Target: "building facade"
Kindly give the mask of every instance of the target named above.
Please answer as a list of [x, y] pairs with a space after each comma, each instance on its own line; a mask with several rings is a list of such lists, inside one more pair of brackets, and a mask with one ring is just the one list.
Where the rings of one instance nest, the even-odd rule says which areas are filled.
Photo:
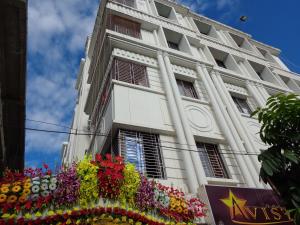
[[[205, 197], [205, 185], [212, 185], [260, 189], [269, 189], [259, 181], [259, 172], [260, 166], [256, 155], [267, 147], [261, 142], [258, 134], [260, 127], [258, 120], [249, 116], [257, 107], [263, 107], [268, 97], [277, 93], [300, 93], [300, 77], [289, 70], [279, 58], [280, 50], [252, 39], [250, 35], [200, 15], [194, 13], [187, 8], [173, 1], [161, 0], [117, 0], [109, 1], [103, 0], [100, 4], [92, 35], [86, 41], [86, 57], [81, 60], [76, 87], [78, 93], [71, 133], [68, 143], [64, 143], [62, 154], [62, 163], [68, 164], [75, 160], [83, 158], [84, 154], [108, 153], [123, 156], [125, 160], [134, 163], [139, 170], [150, 178], [158, 179], [163, 183], [177, 187], [188, 193], [197, 194]], [[212, 224], [217, 223], [210, 215], [206, 222]]]
[[0, 3], [0, 177], [5, 168], [22, 171], [24, 167], [25, 137], [25, 124], [26, 102], [26, 73], [27, 39], [27, 0], [2, 0]]

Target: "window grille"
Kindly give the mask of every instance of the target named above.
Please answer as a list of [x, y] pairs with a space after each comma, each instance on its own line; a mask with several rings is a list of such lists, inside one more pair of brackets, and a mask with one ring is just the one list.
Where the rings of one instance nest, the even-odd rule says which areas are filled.
[[112, 74], [113, 79], [114, 79], [128, 83], [144, 86], [149, 87], [148, 75], [147, 74], [146, 66], [119, 59], [114, 59], [111, 72]]
[[176, 50], [179, 50], [179, 45], [176, 43], [169, 41], [167, 41], [168, 45], [168, 47]]
[[177, 84], [179, 89], [179, 91], [182, 96], [185, 96], [193, 98], [198, 99], [198, 98], [197, 94], [193, 85], [194, 84], [190, 82], [177, 79], [176, 80]]
[[135, 0], [112, 0], [115, 2], [128, 6], [134, 8], [135, 4]]
[[232, 97], [232, 98], [236, 106], [240, 112], [245, 114], [250, 115], [252, 112], [247, 102], [247, 99], [240, 98], [233, 96]]
[[159, 136], [160, 135], [141, 132], [132, 131], [124, 130], [119, 130], [118, 137], [118, 150], [114, 152], [119, 154], [124, 157], [125, 161], [132, 163], [136, 165], [137, 170], [144, 174], [148, 177], [153, 178], [164, 178], [165, 176], [161, 150]]
[[227, 178], [228, 178], [227, 172], [226, 171], [221, 157], [218, 149], [217, 145], [204, 143], [197, 143], [197, 147], [204, 170], [207, 177]]
[[216, 59], [215, 60], [218, 66], [226, 69], [226, 66], [223, 61]]
[[114, 15], [110, 15], [108, 19], [107, 24], [108, 28], [114, 31], [137, 38], [141, 39], [140, 25], [139, 23]]

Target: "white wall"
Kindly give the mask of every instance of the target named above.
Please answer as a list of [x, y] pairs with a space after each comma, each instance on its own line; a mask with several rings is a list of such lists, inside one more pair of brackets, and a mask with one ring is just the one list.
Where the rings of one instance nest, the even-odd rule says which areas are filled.
[[146, 29], [141, 29], [141, 33], [142, 39], [143, 40], [149, 44], [155, 45], [157, 44], [155, 38], [154, 33], [152, 31], [144, 30]]
[[119, 123], [125, 124], [129, 124], [135, 126], [146, 127], [164, 131], [172, 131], [174, 130], [171, 122], [170, 113], [168, 109], [166, 99], [164, 95], [158, 94], [152, 92], [136, 89], [133, 85], [129, 87], [115, 84], [114, 87], [114, 122]]

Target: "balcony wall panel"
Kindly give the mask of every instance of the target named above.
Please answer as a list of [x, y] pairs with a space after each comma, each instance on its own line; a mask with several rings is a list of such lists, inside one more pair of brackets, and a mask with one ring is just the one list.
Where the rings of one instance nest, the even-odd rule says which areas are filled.
[[173, 128], [170, 121], [171, 121], [165, 97], [163, 95], [154, 93], [146, 90], [139, 89], [139, 86], [130, 85], [126, 84], [122, 85], [115, 84], [113, 92], [114, 92], [114, 122], [136, 126], [152, 128], [152, 129], [161, 130], [168, 132], [173, 132]]

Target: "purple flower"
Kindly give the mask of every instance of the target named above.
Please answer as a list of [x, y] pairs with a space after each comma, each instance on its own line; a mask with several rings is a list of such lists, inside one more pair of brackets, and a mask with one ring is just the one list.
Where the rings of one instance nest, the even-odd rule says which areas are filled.
[[136, 205], [141, 211], [145, 211], [153, 208], [154, 206], [154, 185], [153, 181], [148, 181], [148, 180], [145, 176], [141, 175], [141, 182], [138, 190], [136, 196]]
[[56, 204], [60, 206], [65, 205], [76, 203], [79, 197], [79, 193], [80, 183], [78, 176], [77, 178], [76, 166], [74, 163], [70, 168], [62, 169], [57, 176], [57, 187], [54, 194], [54, 199]]

